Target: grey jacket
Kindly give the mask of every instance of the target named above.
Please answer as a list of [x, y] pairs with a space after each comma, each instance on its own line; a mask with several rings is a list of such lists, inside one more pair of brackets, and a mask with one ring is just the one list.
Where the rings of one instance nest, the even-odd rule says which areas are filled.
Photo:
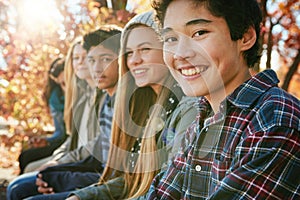
[[[165, 129], [169, 130], [166, 137], [167, 141], [166, 149], [168, 153], [168, 158], [172, 158], [174, 154], [178, 151], [182, 140], [184, 137], [186, 130], [189, 126], [195, 119], [198, 112], [194, 106], [198, 99], [199, 98], [193, 97], [189, 97], [183, 96], [181, 100], [171, 115], [170, 115], [165, 124]], [[81, 199], [79, 200], [91, 200], [114, 199], [118, 199], [122, 193], [124, 189], [124, 181], [123, 177], [118, 177], [108, 181], [106, 184], [100, 185], [95, 184], [70, 193], [70, 195], [75, 195]], [[163, 144], [163, 138], [158, 139], [160, 149]], [[144, 199], [143, 196], [138, 199]]]

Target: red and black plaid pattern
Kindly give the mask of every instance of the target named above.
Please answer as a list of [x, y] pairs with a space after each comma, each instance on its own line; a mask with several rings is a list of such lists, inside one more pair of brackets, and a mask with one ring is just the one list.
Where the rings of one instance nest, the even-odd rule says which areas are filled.
[[274, 71], [267, 70], [256, 75], [239, 87], [220, 104], [220, 113], [213, 113], [209, 104], [204, 98], [200, 98], [199, 103], [200, 113], [194, 123], [188, 130], [186, 136], [186, 141], [181, 150], [175, 157], [165, 172], [161, 172], [154, 180], [147, 197], [149, 199], [300, 199], [300, 176], [297, 175], [300, 169], [299, 135], [300, 129], [300, 101], [277, 87], [278, 80]]

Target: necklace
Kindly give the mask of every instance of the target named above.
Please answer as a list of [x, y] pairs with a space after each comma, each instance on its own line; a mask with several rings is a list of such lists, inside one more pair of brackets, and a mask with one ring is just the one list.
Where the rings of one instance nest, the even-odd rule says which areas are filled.
[[135, 166], [135, 164], [139, 154], [140, 154], [140, 151], [142, 138], [137, 138], [132, 148], [131, 149], [130, 157], [129, 159], [129, 163], [132, 170]]
[[[169, 97], [167, 100], [165, 105], [164, 106], [164, 112], [161, 113], [160, 117], [155, 118], [154, 121], [156, 121], [155, 125], [155, 129], [158, 133], [156, 137], [156, 139], [160, 137], [157, 137], [162, 133], [165, 126], [165, 121], [167, 121], [168, 117], [172, 114], [178, 104], [179, 103], [178, 98], [173, 92], [171, 92]], [[135, 142], [132, 148], [131, 149], [130, 155], [129, 162], [130, 171], [133, 172], [133, 170], [136, 164], [136, 162], [140, 153], [141, 147], [142, 138], [138, 137]], [[174, 91], [178, 90], [181, 91], [177, 83], [173, 87]], [[179, 95], [181, 99], [181, 97], [183, 95]]]

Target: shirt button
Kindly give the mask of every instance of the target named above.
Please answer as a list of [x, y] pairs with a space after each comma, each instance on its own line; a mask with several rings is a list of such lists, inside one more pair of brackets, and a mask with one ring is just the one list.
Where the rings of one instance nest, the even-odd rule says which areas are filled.
[[200, 165], [196, 165], [195, 168], [196, 171], [200, 172], [201, 170], [202, 169]]

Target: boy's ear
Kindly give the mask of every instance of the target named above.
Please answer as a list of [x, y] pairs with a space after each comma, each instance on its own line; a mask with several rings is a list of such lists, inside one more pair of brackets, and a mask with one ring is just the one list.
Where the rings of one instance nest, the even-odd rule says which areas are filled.
[[256, 32], [254, 28], [254, 27], [251, 26], [244, 34], [241, 40], [241, 50], [244, 51], [245, 51], [251, 48], [255, 43], [257, 38], [256, 36]]

